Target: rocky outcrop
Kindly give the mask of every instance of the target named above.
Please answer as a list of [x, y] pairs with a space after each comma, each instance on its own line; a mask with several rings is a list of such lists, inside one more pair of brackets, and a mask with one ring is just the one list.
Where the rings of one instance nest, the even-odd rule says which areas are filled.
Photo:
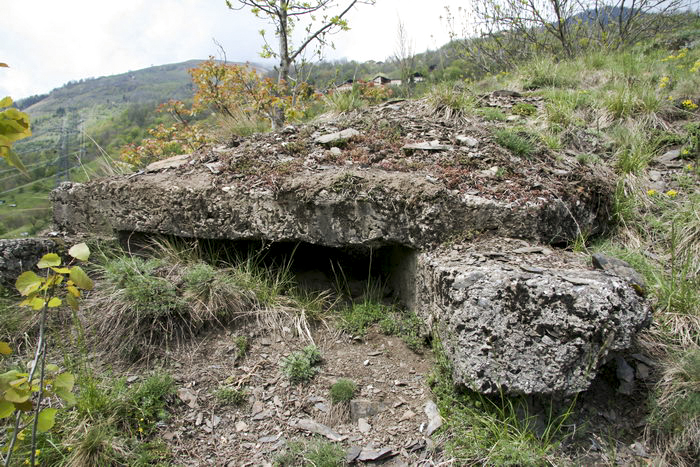
[[[602, 165], [584, 166], [570, 153], [553, 154], [548, 148], [534, 143], [528, 154], [517, 154], [498, 144], [489, 125], [424, 100], [389, 103], [298, 127], [290, 125], [279, 131], [237, 141], [234, 147], [205, 148], [195, 154], [162, 161], [134, 174], [81, 183], [65, 183], [52, 193], [55, 228], [68, 234], [133, 232], [210, 239], [298, 242], [328, 247], [392, 250], [396, 254], [390, 260], [395, 291], [440, 335], [458, 382], [484, 393], [539, 394], [571, 394], [586, 389], [609, 352], [628, 348], [635, 333], [649, 322], [650, 312], [642, 297], [643, 281], [612, 260], [595, 263], [604, 270], [595, 270], [578, 257], [542, 245], [570, 242], [580, 235], [603, 232], [609, 222], [612, 174]], [[495, 93], [487, 99], [512, 105], [519, 95]], [[585, 151], [595, 153], [599, 145], [591, 143]], [[626, 280], [614, 275], [626, 270]]]
[[576, 236], [578, 225], [593, 231], [599, 227], [594, 205], [570, 205], [556, 199], [542, 199], [506, 202], [453, 191], [418, 174], [389, 173], [376, 170], [328, 170], [318, 174], [306, 174], [285, 182], [276, 190], [245, 187], [207, 170], [190, 173], [185, 178], [169, 172], [146, 173], [135, 176], [104, 179], [85, 184], [65, 183], [52, 193], [54, 222], [58, 229], [68, 233], [129, 231], [211, 239], [262, 239], [270, 241], [298, 241], [333, 247], [400, 245], [421, 249], [464, 233], [488, 232], [501, 236], [517, 237], [542, 242], [568, 241]]
[[58, 246], [55, 240], [44, 238], [26, 238], [24, 239], [4, 239], [0, 240], [0, 281], [5, 285], [13, 286], [18, 275], [25, 271], [32, 269], [43, 255], [49, 252], [55, 252]]
[[502, 240], [496, 244], [470, 245], [418, 254], [416, 261], [415, 309], [440, 335], [445, 351], [451, 361], [455, 381], [484, 394], [521, 394], [570, 395], [587, 389], [609, 353], [629, 348], [635, 334], [651, 321], [650, 307], [625, 279], [590, 268], [574, 255], [544, 249], [522, 248]]

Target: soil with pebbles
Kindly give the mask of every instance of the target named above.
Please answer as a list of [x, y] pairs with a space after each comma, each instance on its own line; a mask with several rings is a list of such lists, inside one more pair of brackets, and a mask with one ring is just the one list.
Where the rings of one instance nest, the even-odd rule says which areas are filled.
[[[319, 373], [307, 384], [292, 385], [280, 369], [280, 360], [309, 343], [291, 336], [291, 332], [251, 337], [247, 355], [238, 359], [233, 334], [229, 331], [213, 334], [174, 355], [168, 369], [174, 375], [178, 388], [178, 400], [166, 425], [161, 427], [159, 436], [167, 442], [174, 455], [173, 464], [186, 466], [217, 465], [235, 466], [271, 464], [284, 451], [287, 441], [307, 440], [314, 435], [338, 443], [352, 456], [377, 456], [387, 465], [430, 465], [443, 455], [426, 434], [430, 420], [424, 409], [432, 397], [426, 379], [432, 369], [433, 356], [428, 348], [421, 355], [411, 351], [399, 338], [371, 332], [362, 340], [353, 340], [327, 327], [320, 327], [313, 336], [323, 358]], [[334, 405], [330, 399], [330, 386], [340, 378], [350, 379], [358, 385], [356, 395], [349, 405]], [[248, 397], [240, 406], [225, 406], [214, 394], [223, 386], [244, 388]], [[326, 432], [326, 436], [317, 434], [311, 431]]]

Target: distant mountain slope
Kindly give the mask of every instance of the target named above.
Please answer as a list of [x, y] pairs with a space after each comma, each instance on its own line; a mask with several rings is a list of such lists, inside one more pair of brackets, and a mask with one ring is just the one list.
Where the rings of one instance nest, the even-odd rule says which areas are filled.
[[[193, 92], [191, 80], [188, 70], [196, 66], [204, 60], [190, 60], [185, 62], [156, 66], [115, 75], [70, 82], [44, 96], [32, 96], [17, 103], [31, 117], [33, 136], [18, 143], [15, 148], [24, 158], [26, 164], [34, 162], [38, 153], [55, 149], [58, 144], [62, 128], [69, 124], [68, 131], [77, 132], [77, 126], [88, 127], [123, 111], [131, 104], [158, 104], [172, 99], [183, 100], [191, 99]], [[267, 73], [268, 69], [260, 64], [250, 64], [263, 73]]]

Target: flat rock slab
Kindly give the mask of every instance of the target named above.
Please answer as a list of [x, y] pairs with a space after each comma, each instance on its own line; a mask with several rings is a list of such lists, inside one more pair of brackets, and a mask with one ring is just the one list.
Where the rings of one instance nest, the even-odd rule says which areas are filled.
[[578, 230], [577, 224], [586, 231], [595, 232], [605, 223], [597, 217], [596, 207], [582, 202], [567, 203], [557, 198], [539, 198], [528, 200], [502, 201], [450, 190], [440, 183], [432, 183], [419, 173], [395, 173], [375, 169], [329, 170], [319, 173], [303, 173], [292, 179], [287, 179], [276, 189], [242, 186], [235, 178], [214, 174], [205, 167], [195, 167], [182, 174], [166, 171], [108, 178], [85, 183], [64, 183], [52, 193], [54, 222], [58, 229], [68, 233], [94, 233], [111, 234], [122, 231], [211, 239], [286, 241], [298, 241], [331, 247], [400, 245], [421, 249], [465, 232], [488, 231], [499, 236], [517, 237], [547, 243], [574, 239]]
[[484, 255], [495, 245], [476, 245], [461, 249], [443, 249], [416, 255], [415, 309], [441, 337], [444, 349], [452, 364], [454, 381], [485, 394], [570, 395], [587, 389], [609, 353], [629, 348], [634, 335], [651, 322], [651, 310], [643, 299], [625, 279], [602, 271], [590, 269], [581, 259], [563, 252], [550, 255], [536, 254], [527, 255], [512, 253], [502, 246], [499, 256]]

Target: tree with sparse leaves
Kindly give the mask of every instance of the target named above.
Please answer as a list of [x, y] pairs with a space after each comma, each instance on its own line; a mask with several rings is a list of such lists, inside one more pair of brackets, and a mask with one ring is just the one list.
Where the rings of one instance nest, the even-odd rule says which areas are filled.
[[[226, 0], [226, 4], [230, 9], [239, 10], [247, 7], [257, 16], [261, 18], [267, 18], [275, 28], [275, 35], [278, 40], [278, 46], [273, 48], [267, 40], [264, 29], [260, 31], [265, 41], [261, 55], [266, 58], [272, 57], [279, 59], [278, 78], [278, 83], [288, 90], [291, 82], [291, 72], [292, 66], [302, 55], [309, 46], [314, 43], [317, 47], [316, 54], [320, 56], [322, 47], [329, 43], [328, 38], [330, 34], [349, 29], [348, 23], [344, 18], [356, 4], [374, 4], [374, 0], [353, 0], [346, 3], [344, 8], [340, 7], [337, 0], [300, 1], [296, 0]], [[292, 42], [292, 35], [297, 24], [308, 19], [303, 38], [297, 47]], [[284, 122], [284, 112], [279, 110], [273, 120], [273, 125], [278, 126]]]

